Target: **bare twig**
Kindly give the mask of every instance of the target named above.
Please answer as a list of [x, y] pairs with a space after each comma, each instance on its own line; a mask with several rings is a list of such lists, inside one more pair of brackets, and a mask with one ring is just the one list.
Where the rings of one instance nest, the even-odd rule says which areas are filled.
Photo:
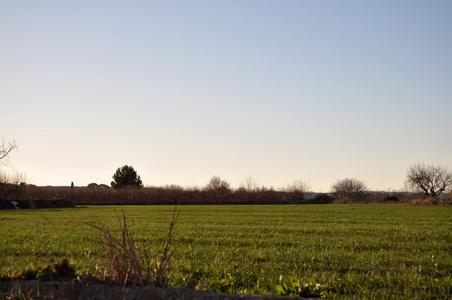
[[177, 217], [176, 213], [177, 205], [173, 210], [168, 233], [164, 247], [162, 252], [158, 258], [153, 259], [149, 245], [142, 245], [139, 247], [135, 244], [134, 231], [134, 224], [132, 220], [132, 227], [129, 229], [124, 211], [122, 219], [119, 219], [121, 233], [120, 238], [115, 238], [108, 227], [104, 225], [87, 224], [101, 232], [104, 239], [103, 247], [109, 258], [108, 270], [110, 271], [110, 278], [115, 282], [124, 286], [129, 282], [136, 285], [149, 284], [166, 285], [168, 281], [166, 273], [173, 255], [170, 249], [173, 230]]
[[165, 244], [160, 258], [160, 262], [157, 266], [156, 271], [156, 279], [161, 283], [165, 285], [167, 281], [167, 277], [165, 273], [165, 269], [169, 266], [173, 253], [174, 252], [170, 252], [170, 246], [173, 233], [173, 229], [177, 219], [176, 211], [177, 207], [177, 204], [173, 209], [172, 213], [171, 222], [170, 220], [169, 230]]
[[17, 146], [14, 140], [12, 143], [7, 142], [9, 143], [5, 144], [5, 140], [2, 140], [2, 144], [0, 146], [0, 163], [4, 165], [7, 158], [11, 151], [17, 149]]

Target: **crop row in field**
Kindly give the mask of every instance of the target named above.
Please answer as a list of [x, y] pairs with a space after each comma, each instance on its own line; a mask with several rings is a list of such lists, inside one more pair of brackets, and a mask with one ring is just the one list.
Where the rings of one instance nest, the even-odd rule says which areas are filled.
[[[212, 206], [178, 206], [179, 215], [173, 238], [174, 259], [170, 269], [170, 286], [204, 289], [222, 293], [251, 293], [270, 294], [275, 292], [275, 285], [281, 281], [279, 277], [312, 280], [321, 285], [330, 298], [387, 298], [391, 297], [410, 299], [445, 298], [452, 297], [452, 211], [450, 206], [368, 205], [318, 205]], [[103, 255], [99, 242], [101, 234], [85, 223], [93, 222], [105, 224], [114, 232], [120, 233], [118, 218], [124, 213], [134, 224], [136, 241], [150, 243], [154, 256], [161, 250], [166, 237], [172, 206], [88, 206], [56, 210], [20, 211], [0, 211], [0, 272], [2, 277], [20, 277], [26, 270], [46, 266], [50, 262], [68, 258], [78, 275], [91, 274], [101, 277], [100, 263]]]

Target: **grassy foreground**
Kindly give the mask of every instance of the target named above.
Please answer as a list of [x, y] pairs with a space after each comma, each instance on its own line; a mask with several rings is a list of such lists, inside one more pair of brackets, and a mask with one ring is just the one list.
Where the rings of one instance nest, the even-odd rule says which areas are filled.
[[[184, 206], [178, 208], [179, 216], [174, 231], [173, 239], [174, 259], [169, 270], [170, 286], [203, 289], [221, 293], [249, 293], [271, 294], [276, 292], [275, 286], [284, 281], [297, 281], [317, 283], [328, 298], [433, 299], [452, 299], [452, 206], [375, 205], [362, 205], [346, 205]], [[100, 244], [100, 233], [85, 222], [102, 223], [119, 234], [119, 221], [124, 211], [129, 221], [134, 220], [135, 236], [138, 242], [150, 243], [156, 255], [163, 249], [173, 206], [88, 206], [75, 208], [44, 210], [0, 210], [0, 278], [24, 278], [29, 270], [36, 269], [67, 258], [78, 275], [90, 274], [101, 277], [103, 270], [99, 268], [103, 254]]]

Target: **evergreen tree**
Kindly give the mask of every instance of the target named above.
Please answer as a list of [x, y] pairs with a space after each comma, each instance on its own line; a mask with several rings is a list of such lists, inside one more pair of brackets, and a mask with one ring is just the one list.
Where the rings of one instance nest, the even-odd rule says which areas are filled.
[[137, 173], [132, 166], [125, 165], [122, 167], [118, 168], [113, 176], [114, 181], [111, 182], [111, 186], [114, 188], [133, 187], [142, 188], [143, 186], [140, 176]]

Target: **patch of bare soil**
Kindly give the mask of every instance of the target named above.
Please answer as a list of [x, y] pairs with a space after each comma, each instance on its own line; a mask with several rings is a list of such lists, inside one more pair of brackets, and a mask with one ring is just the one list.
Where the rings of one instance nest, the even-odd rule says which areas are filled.
[[79, 281], [63, 282], [43, 282], [35, 280], [28, 280], [24, 281], [0, 281], [0, 299], [60, 299], [77, 300], [126, 299], [128, 300], [145, 299], [164, 300], [162, 299], [175, 300], [236, 300], [240, 299], [251, 300], [278, 300], [301, 299], [297, 297], [278, 296], [256, 295], [241, 295], [219, 294], [188, 289], [180, 289], [158, 288], [149, 286], [145, 287], [123, 287], [114, 285], [94, 283], [84, 283]]

